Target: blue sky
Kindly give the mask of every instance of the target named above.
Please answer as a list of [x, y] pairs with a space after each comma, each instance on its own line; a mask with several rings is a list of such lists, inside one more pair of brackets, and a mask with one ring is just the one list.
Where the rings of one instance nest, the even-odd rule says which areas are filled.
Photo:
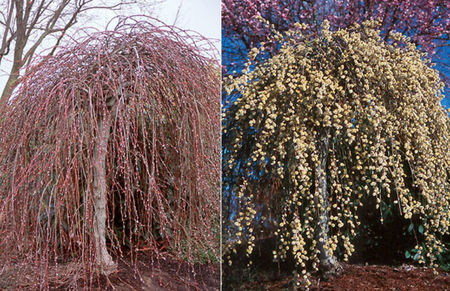
[[[441, 72], [448, 76], [450, 76], [450, 47], [448, 46], [441, 48], [438, 52], [438, 57], [444, 64], [437, 63], [436, 67], [435, 68], [439, 70]], [[450, 106], [450, 87], [449, 89], [448, 86], [444, 89], [444, 93], [445, 97], [441, 102], [441, 103], [444, 107], [449, 108]], [[450, 41], [449, 43], [446, 45], [450, 45]]]

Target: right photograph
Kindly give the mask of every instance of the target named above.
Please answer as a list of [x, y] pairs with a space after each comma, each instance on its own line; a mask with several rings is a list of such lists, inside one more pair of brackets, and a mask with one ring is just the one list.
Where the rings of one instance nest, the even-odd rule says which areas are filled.
[[450, 7], [447, 1], [355, 1], [302, 1], [222, 0], [222, 290], [448, 290], [450, 286], [450, 68], [449, 55]]

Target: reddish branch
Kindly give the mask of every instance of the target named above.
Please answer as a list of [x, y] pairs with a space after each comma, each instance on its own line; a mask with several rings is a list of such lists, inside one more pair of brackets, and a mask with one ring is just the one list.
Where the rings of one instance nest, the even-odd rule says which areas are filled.
[[[44, 0], [5, 0], [0, 3], [0, 64], [7, 55], [12, 63], [8, 79], [0, 98], [0, 106], [4, 106], [9, 99], [20, 78], [20, 72], [23, 66], [30, 63], [37, 49], [42, 45], [43, 41], [51, 36], [55, 37], [55, 42], [50, 53], [52, 55], [65, 37], [67, 33], [78, 21], [92, 10], [117, 10], [131, 7], [140, 1], [132, 0], [109, 1], [103, 5], [95, 5], [96, 0], [66, 0], [62, 1]], [[150, 4], [146, 2], [146, 7], [152, 7], [156, 2]]]

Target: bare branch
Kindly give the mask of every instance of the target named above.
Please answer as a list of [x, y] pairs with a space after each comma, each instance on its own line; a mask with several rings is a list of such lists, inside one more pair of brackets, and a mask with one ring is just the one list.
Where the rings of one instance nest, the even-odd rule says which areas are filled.
[[12, 17], [12, 12], [14, 8], [14, 3], [15, 2], [11, 1], [10, 7], [8, 10], [8, 14], [7, 19], [5, 25], [5, 31], [3, 36], [1, 45], [0, 50], [0, 63], [1, 61], [3, 56], [8, 54], [10, 50], [10, 45], [13, 38], [13, 34], [9, 39], [8, 36], [8, 30], [10, 30], [11, 21]]
[[9, 98], [17, 83], [16, 76], [19, 77], [22, 68], [25, 64], [29, 64], [35, 54], [49, 36], [55, 36], [56, 41], [49, 54], [53, 55], [71, 28], [77, 23], [79, 18], [95, 10], [118, 10], [124, 7], [138, 3], [138, 1], [113, 1], [97, 6], [94, 0], [62, 0], [58, 1], [48, 0], [10, 0], [3, 4], [6, 9], [0, 13], [4, 19], [0, 24], [4, 28], [0, 46], [0, 63], [5, 55], [9, 54], [11, 45], [13, 45], [14, 55], [12, 61], [14, 67], [10, 72], [11, 77], [3, 91], [0, 100], [0, 104], [4, 104]]

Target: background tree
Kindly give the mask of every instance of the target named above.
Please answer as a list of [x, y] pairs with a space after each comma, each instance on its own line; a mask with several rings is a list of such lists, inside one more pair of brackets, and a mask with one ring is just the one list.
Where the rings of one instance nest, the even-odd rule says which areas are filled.
[[[47, 40], [53, 37], [54, 41], [53, 48], [49, 51], [49, 55], [53, 54], [69, 30], [81, 19], [87, 16], [91, 10], [114, 10], [118, 11], [125, 8], [131, 8], [133, 4], [138, 4], [137, 0], [123, 1], [111, 1], [105, 2], [97, 0], [63, 0], [59, 1], [43, 0], [33, 0], [29, 1], [19, 0], [5, 0], [0, 3], [0, 32], [1, 39], [0, 46], [0, 64], [4, 65], [6, 57], [10, 56], [12, 64], [9, 73], [9, 77], [0, 98], [0, 106], [6, 103], [10, 97], [15, 87], [20, 76], [20, 71], [23, 66], [31, 61], [33, 56], [38, 48]], [[153, 6], [159, 2], [154, 1], [146, 4], [149, 8]]]
[[[318, 34], [321, 23], [326, 19], [330, 22], [331, 29], [345, 28], [356, 22], [361, 24], [365, 20], [376, 19], [380, 20], [378, 28], [381, 32], [382, 38], [386, 40], [392, 32], [399, 32], [410, 37], [412, 42], [427, 51], [434, 61], [439, 64], [438, 68], [448, 88], [449, 82], [449, 72], [448, 53], [450, 22], [450, 4], [446, 0], [429, 1], [403, 0], [397, 1], [375, 0], [366, 1], [352, 0], [348, 1], [332, 0], [318, 0], [308, 1], [286, 0], [265, 1], [261, 0], [224, 0], [222, 5], [223, 35], [223, 59], [225, 74], [232, 74], [233, 70], [240, 71], [245, 63], [249, 51], [267, 40], [271, 33], [270, 25], [279, 32], [285, 32], [298, 22], [306, 25], [305, 30], [310, 33]], [[265, 56], [260, 56], [264, 59], [276, 52], [276, 45], [270, 47], [266, 45], [267, 50]], [[444, 103], [448, 104], [447, 98]], [[268, 22], [270, 27], [264, 23]]]
[[430, 62], [406, 37], [394, 32], [386, 42], [376, 29], [380, 25], [375, 22], [366, 22], [363, 27], [356, 25], [348, 29], [331, 32], [327, 20], [318, 38], [301, 32], [306, 26], [298, 23], [295, 29], [275, 36], [272, 40], [282, 43], [279, 52], [266, 62], [259, 63], [258, 53], [265, 54], [265, 48], [253, 49], [242, 75], [226, 82], [225, 89], [234, 102], [225, 113], [223, 137], [224, 187], [232, 194], [224, 196], [225, 205], [224, 236], [226, 259], [241, 244], [245, 244], [249, 255], [253, 252], [256, 240], [268, 225], [276, 225], [272, 233], [277, 236], [277, 247], [274, 251], [274, 260], [285, 260], [289, 254], [294, 258], [298, 271], [304, 274], [307, 286], [308, 271], [320, 271], [327, 273], [338, 268], [337, 253], [345, 262], [354, 251], [353, 241], [360, 222], [358, 211], [363, 204], [373, 202], [380, 211], [386, 205], [394, 205], [405, 221], [422, 221], [422, 230], [416, 238], [419, 262], [435, 266], [437, 255], [445, 251], [443, 237], [449, 234], [450, 215], [448, 211], [450, 202], [449, 166], [450, 158], [450, 120], [440, 104], [442, 85], [437, 71], [430, 67]]
[[120, 256], [128, 248], [135, 257], [136, 242], [142, 242], [154, 252], [158, 252], [158, 246], [165, 241], [175, 257], [193, 261], [206, 252], [213, 259], [218, 256], [219, 208], [219, 108], [219, 65], [209, 42], [200, 36], [182, 31], [174, 27], [142, 21], [125, 20], [114, 31], [94, 34], [61, 51], [54, 56], [46, 57], [31, 66], [21, 81], [17, 96], [1, 112], [0, 191], [0, 256], [3, 266], [11, 265], [17, 257], [40, 270], [40, 284], [48, 283], [48, 265], [59, 260], [83, 262], [86, 279], [96, 270], [107, 275], [116, 269], [116, 264], [110, 254]]

